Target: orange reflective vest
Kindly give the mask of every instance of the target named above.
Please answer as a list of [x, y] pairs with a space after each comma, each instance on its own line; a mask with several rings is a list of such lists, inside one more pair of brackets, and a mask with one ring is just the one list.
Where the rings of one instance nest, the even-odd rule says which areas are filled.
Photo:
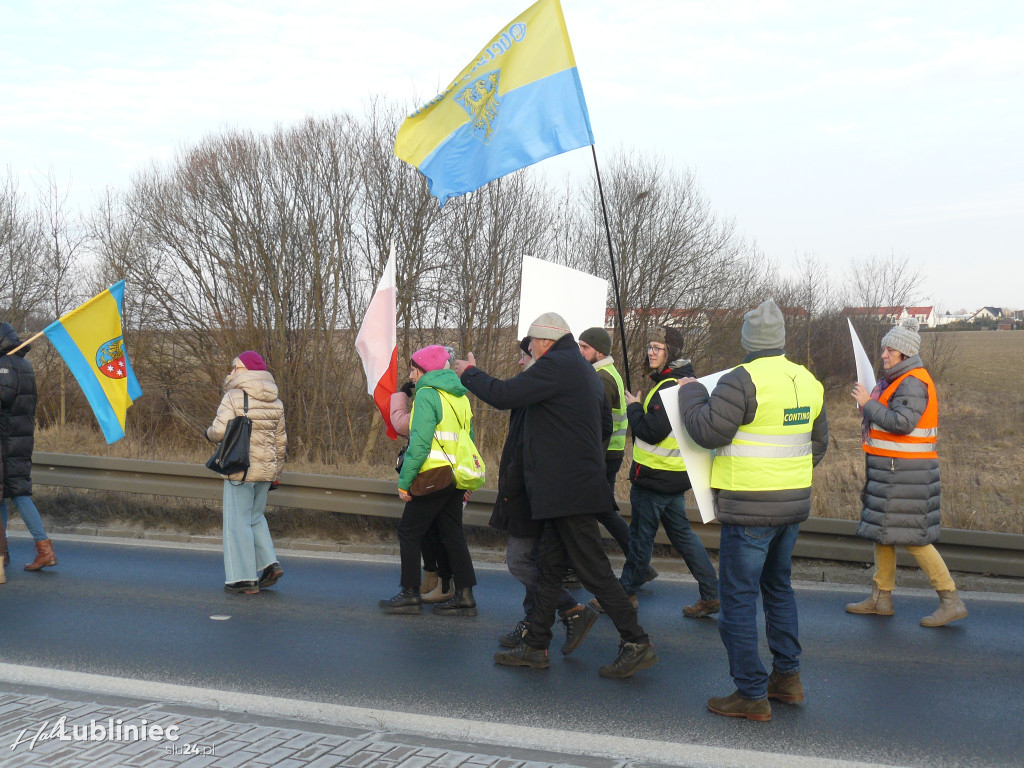
[[920, 459], [937, 458], [938, 408], [936, 387], [926, 369], [916, 368], [893, 381], [880, 395], [879, 402], [887, 407], [898, 386], [908, 377], [914, 377], [926, 384], [928, 400], [927, 406], [916, 427], [908, 434], [898, 434], [884, 430], [873, 423], [869, 425], [869, 432], [861, 447], [866, 453], [881, 456], [910, 459]]

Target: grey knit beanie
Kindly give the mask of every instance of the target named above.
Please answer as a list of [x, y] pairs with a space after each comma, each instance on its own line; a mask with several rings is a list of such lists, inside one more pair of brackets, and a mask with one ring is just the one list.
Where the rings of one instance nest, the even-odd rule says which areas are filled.
[[881, 340], [881, 346], [897, 350], [907, 357], [911, 357], [918, 354], [920, 349], [919, 321], [911, 316], [902, 320], [889, 331]]
[[785, 328], [784, 317], [780, 309], [772, 299], [767, 299], [756, 308], [744, 314], [744, 320], [741, 332], [741, 346], [749, 352], [773, 349], [782, 349], [785, 344]]
[[582, 332], [579, 337], [579, 341], [587, 344], [600, 353], [607, 356], [611, 354], [612, 339], [605, 328], [597, 327], [591, 327]]
[[541, 315], [532, 323], [528, 331], [529, 337], [533, 339], [544, 339], [557, 340], [570, 333], [568, 325], [564, 319], [556, 313], [552, 312], [548, 312]]

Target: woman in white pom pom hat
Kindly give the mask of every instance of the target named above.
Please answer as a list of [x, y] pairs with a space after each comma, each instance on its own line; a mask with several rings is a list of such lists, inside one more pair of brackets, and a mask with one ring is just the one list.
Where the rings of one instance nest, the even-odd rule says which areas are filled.
[[895, 585], [896, 545], [904, 546], [914, 557], [939, 595], [940, 605], [934, 613], [921, 619], [921, 626], [938, 627], [968, 616], [945, 564], [934, 545], [940, 534], [940, 480], [937, 448], [938, 430], [938, 404], [936, 388], [919, 355], [920, 345], [919, 322], [908, 317], [892, 328], [881, 340], [883, 368], [882, 377], [870, 393], [858, 382], [852, 393], [863, 413], [863, 449], [866, 455], [866, 481], [862, 497], [863, 506], [857, 534], [874, 542], [875, 571], [872, 595], [862, 602], [846, 605], [846, 611], [856, 614], [893, 615], [892, 591]]

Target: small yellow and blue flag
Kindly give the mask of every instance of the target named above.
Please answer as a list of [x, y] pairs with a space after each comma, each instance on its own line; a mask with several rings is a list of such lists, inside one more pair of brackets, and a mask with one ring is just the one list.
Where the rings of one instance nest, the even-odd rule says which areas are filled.
[[448, 198], [471, 192], [490, 181], [544, 159], [594, 142], [589, 116], [559, 0], [540, 0], [503, 28], [442, 93], [406, 118], [398, 132], [393, 153], [428, 177], [431, 192], [443, 205]]
[[122, 312], [125, 281], [122, 280], [59, 319], [43, 330], [44, 334], [62, 357], [81, 387], [95, 415], [108, 445], [124, 437], [126, 409], [143, 394], [133, 371], [125, 349], [122, 328]]

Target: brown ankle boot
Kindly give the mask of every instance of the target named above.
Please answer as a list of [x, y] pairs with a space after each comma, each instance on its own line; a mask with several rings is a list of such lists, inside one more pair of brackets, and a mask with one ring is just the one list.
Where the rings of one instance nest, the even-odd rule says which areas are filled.
[[38, 571], [45, 567], [56, 566], [58, 561], [53, 550], [51, 541], [48, 539], [36, 542], [37, 556], [33, 562], [24, 566], [24, 570], [29, 571]]
[[845, 610], [850, 613], [865, 615], [873, 615], [890, 616], [894, 615], [894, 609], [891, 591], [886, 591], [880, 590], [877, 586], [873, 586], [872, 591], [872, 595], [868, 598], [858, 603], [847, 604]]

